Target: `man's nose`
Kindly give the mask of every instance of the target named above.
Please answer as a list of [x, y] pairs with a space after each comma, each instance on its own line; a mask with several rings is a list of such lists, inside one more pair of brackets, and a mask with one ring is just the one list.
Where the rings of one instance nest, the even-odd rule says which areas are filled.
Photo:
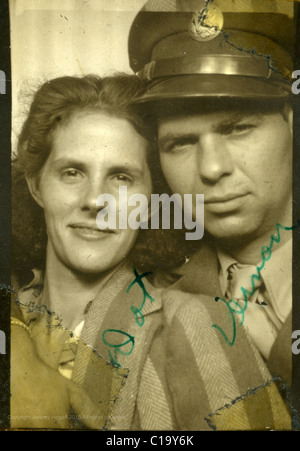
[[201, 179], [204, 184], [214, 184], [221, 178], [232, 173], [234, 169], [234, 167], [231, 153], [226, 143], [220, 134], [214, 133], [209, 133], [202, 136], [199, 141], [199, 149], [197, 157], [198, 161], [198, 172]]
[[97, 206], [97, 200], [100, 195], [106, 193], [106, 184], [104, 180], [100, 176], [96, 176], [92, 178], [89, 178], [86, 182], [84, 189], [82, 193], [82, 210], [99, 211], [104, 207]]

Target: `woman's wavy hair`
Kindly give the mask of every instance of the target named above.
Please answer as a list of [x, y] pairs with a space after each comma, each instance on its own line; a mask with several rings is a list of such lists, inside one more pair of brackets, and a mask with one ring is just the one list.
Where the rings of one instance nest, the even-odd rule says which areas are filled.
[[[37, 176], [45, 163], [51, 151], [53, 137], [56, 127], [70, 118], [76, 111], [89, 110], [100, 110], [116, 117], [128, 120], [140, 135], [147, 139], [149, 144], [148, 155], [148, 162], [152, 176], [154, 193], [169, 192], [161, 171], [155, 143], [155, 133], [149, 120], [145, 120], [142, 114], [138, 113], [133, 106], [134, 99], [142, 93], [145, 88], [144, 83], [134, 75], [116, 74], [117, 75], [102, 78], [95, 75], [90, 75], [82, 77], [74, 77], [68, 76], [56, 78], [42, 84], [35, 94], [19, 136], [16, 155], [13, 159], [12, 166], [12, 198], [13, 202], [12, 217], [12, 264], [13, 272], [20, 282], [24, 283], [30, 280], [32, 268], [45, 269], [47, 234], [43, 209], [35, 202], [30, 193], [25, 178]], [[164, 230], [149, 230], [140, 230], [135, 246], [131, 252], [130, 257], [136, 267], [152, 270], [160, 267], [165, 269], [177, 265], [183, 261], [188, 251], [183, 235], [180, 231]]]

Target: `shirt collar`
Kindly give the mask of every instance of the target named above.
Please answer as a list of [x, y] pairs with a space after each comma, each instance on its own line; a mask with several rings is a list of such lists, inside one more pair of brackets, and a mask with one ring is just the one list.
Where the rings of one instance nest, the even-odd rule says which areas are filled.
[[[282, 323], [286, 320], [292, 308], [292, 236], [285, 244], [273, 250], [271, 257], [265, 264], [260, 274], [263, 279], [274, 309], [277, 316]], [[219, 277], [223, 295], [224, 295], [227, 285], [228, 268], [233, 264], [239, 263], [238, 261], [230, 255], [218, 248], [217, 252], [220, 265]], [[260, 268], [262, 261], [255, 266]]]

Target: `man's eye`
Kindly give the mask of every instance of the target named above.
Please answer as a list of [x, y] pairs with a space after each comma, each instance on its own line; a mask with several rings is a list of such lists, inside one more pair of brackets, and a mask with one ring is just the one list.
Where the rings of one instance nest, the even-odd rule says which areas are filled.
[[190, 147], [194, 145], [198, 142], [198, 139], [184, 138], [180, 139], [179, 139], [169, 144], [163, 151], [165, 150], [167, 152], [179, 152], [189, 148]]
[[254, 124], [246, 123], [244, 124], [237, 124], [227, 127], [229, 128], [224, 129], [223, 134], [226, 135], [240, 135], [245, 134], [250, 131], [255, 129], [256, 126]]
[[237, 133], [242, 133], [252, 129], [256, 127], [252, 124], [239, 124], [241, 125], [236, 125], [234, 128], [234, 132]]

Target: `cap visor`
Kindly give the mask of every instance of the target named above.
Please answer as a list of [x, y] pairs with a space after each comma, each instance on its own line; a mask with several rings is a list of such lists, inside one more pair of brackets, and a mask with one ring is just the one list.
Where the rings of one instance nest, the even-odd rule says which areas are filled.
[[142, 103], [157, 102], [165, 100], [208, 98], [224, 98], [257, 99], [285, 99], [291, 95], [291, 89], [290, 84], [282, 79], [275, 80], [272, 82], [268, 79], [260, 79], [252, 77], [238, 76], [210, 75], [184, 75], [161, 80], [151, 85], [143, 96], [138, 98], [137, 102]]

